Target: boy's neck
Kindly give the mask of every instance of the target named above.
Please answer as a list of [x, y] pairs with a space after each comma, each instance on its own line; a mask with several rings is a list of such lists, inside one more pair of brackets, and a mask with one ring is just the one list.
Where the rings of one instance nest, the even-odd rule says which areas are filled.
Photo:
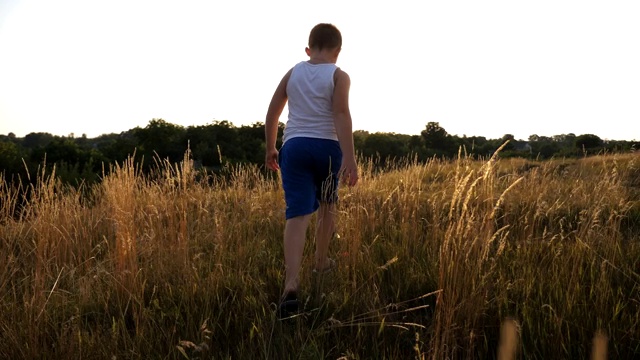
[[323, 49], [321, 50], [306, 48], [306, 52], [310, 59], [308, 61], [309, 63], [314, 64], [336, 64], [338, 56], [340, 52], [340, 49]]

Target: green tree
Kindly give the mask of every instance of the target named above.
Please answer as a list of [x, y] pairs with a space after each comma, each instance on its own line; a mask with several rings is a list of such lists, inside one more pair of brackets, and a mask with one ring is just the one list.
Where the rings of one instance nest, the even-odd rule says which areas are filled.
[[142, 129], [138, 128], [134, 129], [134, 134], [138, 140], [139, 148], [148, 160], [156, 155], [162, 159], [168, 159], [172, 162], [176, 162], [182, 159], [187, 148], [187, 142], [185, 139], [185, 129], [181, 126], [170, 123], [162, 119], [152, 119], [146, 127]]
[[600, 137], [592, 134], [584, 134], [576, 137], [575, 140], [575, 145], [580, 149], [584, 149], [591, 150], [598, 149], [604, 144]]
[[486, 157], [491, 155], [495, 149], [490, 141], [488, 141], [485, 137], [477, 136], [470, 136], [472, 137], [463, 136], [462, 138], [458, 138], [457, 141], [458, 147], [462, 147], [462, 151], [468, 156], [477, 157]]
[[241, 161], [244, 155], [238, 141], [238, 129], [230, 122], [225, 120], [223, 121], [215, 121], [210, 125], [212, 130], [213, 138], [212, 138], [214, 149], [218, 150], [223, 163], [228, 162], [234, 163], [235, 162]]
[[428, 153], [424, 144], [424, 140], [421, 135], [411, 135], [408, 141], [408, 149], [411, 156], [417, 156], [418, 161], [424, 161], [432, 155]]
[[537, 158], [542, 160], [551, 158], [560, 151], [560, 144], [551, 137], [543, 136], [539, 136], [536, 134], [529, 136], [529, 143], [531, 147], [531, 151], [532, 157]]
[[[238, 130], [230, 121], [215, 121], [210, 124], [201, 126], [189, 127], [186, 131], [186, 139], [191, 147], [194, 160], [200, 161], [203, 166], [212, 167], [218, 167], [227, 162], [237, 162], [244, 161], [245, 156], [243, 149], [238, 140]], [[264, 130], [261, 130], [261, 137], [264, 137]]]
[[22, 142], [22, 146], [29, 149], [43, 148], [50, 142], [54, 140], [54, 136], [48, 133], [41, 133], [43, 132], [36, 133], [32, 132], [32, 133], [27, 134], [24, 138]]
[[46, 154], [47, 159], [47, 163], [54, 163], [63, 161], [69, 164], [74, 164], [79, 163], [81, 159], [80, 155], [81, 151], [77, 144], [72, 139], [66, 138], [56, 138], [48, 144], [44, 149]]
[[135, 154], [138, 159], [141, 158], [142, 153], [136, 154], [137, 139], [134, 135], [132, 130], [118, 134], [115, 133], [102, 135], [92, 141], [94, 147], [100, 151], [104, 157], [106, 163], [121, 163], [131, 156]]
[[501, 145], [507, 143], [503, 149], [503, 151], [515, 150], [515, 139], [514, 135], [510, 134], [505, 134], [501, 139]]
[[0, 141], [0, 172], [4, 172], [5, 175], [8, 179], [10, 174], [16, 174], [20, 172], [22, 167], [22, 158], [20, 150], [16, 144], [12, 142], [4, 141]]
[[238, 144], [243, 154], [243, 161], [255, 164], [260, 164], [264, 163], [266, 146], [265, 141], [264, 123], [258, 122], [248, 126], [242, 126], [237, 130]]
[[457, 146], [454, 139], [450, 136], [444, 128], [442, 128], [438, 122], [428, 122], [425, 129], [421, 133], [426, 148], [433, 151], [437, 154], [449, 157], [454, 156], [457, 152]]
[[368, 131], [361, 130], [357, 130], [353, 132], [354, 146], [356, 153], [363, 155], [363, 151], [366, 139], [369, 135]]
[[446, 143], [448, 134], [444, 128], [442, 128], [438, 122], [428, 122], [425, 129], [421, 133], [427, 148], [438, 149], [442, 149], [446, 148], [447, 144]]

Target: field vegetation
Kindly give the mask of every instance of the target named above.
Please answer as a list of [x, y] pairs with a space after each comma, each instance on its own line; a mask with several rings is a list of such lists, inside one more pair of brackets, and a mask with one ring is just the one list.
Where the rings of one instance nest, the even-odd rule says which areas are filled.
[[282, 246], [284, 202], [277, 174], [267, 174], [255, 165], [228, 165], [220, 174], [207, 175], [195, 170], [188, 151], [181, 163], [153, 160], [153, 172], [147, 173], [131, 158], [109, 169], [99, 183], [75, 188], [62, 184], [50, 169], [21, 185], [0, 176], [0, 359], [293, 359], [521, 359], [588, 358], [597, 352], [613, 358], [640, 357], [640, 156], [635, 153], [540, 161], [511, 158], [472, 159], [461, 153], [455, 161], [399, 159], [379, 168], [374, 160], [361, 160], [362, 179], [355, 188], [340, 188], [338, 233], [329, 250], [337, 262], [337, 270], [321, 276], [311, 273], [313, 241], [310, 231], [302, 274], [305, 313], [287, 321], [277, 321], [274, 311], [283, 282]]

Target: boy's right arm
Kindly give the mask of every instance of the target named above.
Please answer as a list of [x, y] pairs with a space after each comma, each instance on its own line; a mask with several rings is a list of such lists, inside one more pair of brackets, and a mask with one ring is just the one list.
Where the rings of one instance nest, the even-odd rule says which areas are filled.
[[282, 79], [279, 84], [274, 93], [267, 112], [265, 123], [265, 134], [266, 146], [265, 163], [268, 168], [275, 171], [279, 169], [278, 160], [278, 152], [276, 148], [277, 133], [279, 121], [279, 118], [286, 104], [288, 97], [286, 91], [286, 87], [291, 74], [292, 70], [289, 70]]
[[355, 155], [352, 127], [352, 120], [350, 112], [349, 103], [350, 78], [347, 73], [337, 68], [335, 75], [335, 81], [333, 99], [333, 109], [334, 123], [343, 156], [340, 172], [342, 179], [350, 186], [356, 185], [358, 177], [357, 165]]

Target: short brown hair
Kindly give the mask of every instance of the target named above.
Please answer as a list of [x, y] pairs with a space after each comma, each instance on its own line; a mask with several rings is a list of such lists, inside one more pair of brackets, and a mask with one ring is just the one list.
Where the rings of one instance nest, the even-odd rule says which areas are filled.
[[337, 49], [341, 48], [342, 44], [342, 37], [340, 32], [337, 27], [331, 24], [327, 23], [321, 23], [313, 27], [310, 33], [308, 46], [315, 49], [320, 50], [325, 48], [332, 49]]

